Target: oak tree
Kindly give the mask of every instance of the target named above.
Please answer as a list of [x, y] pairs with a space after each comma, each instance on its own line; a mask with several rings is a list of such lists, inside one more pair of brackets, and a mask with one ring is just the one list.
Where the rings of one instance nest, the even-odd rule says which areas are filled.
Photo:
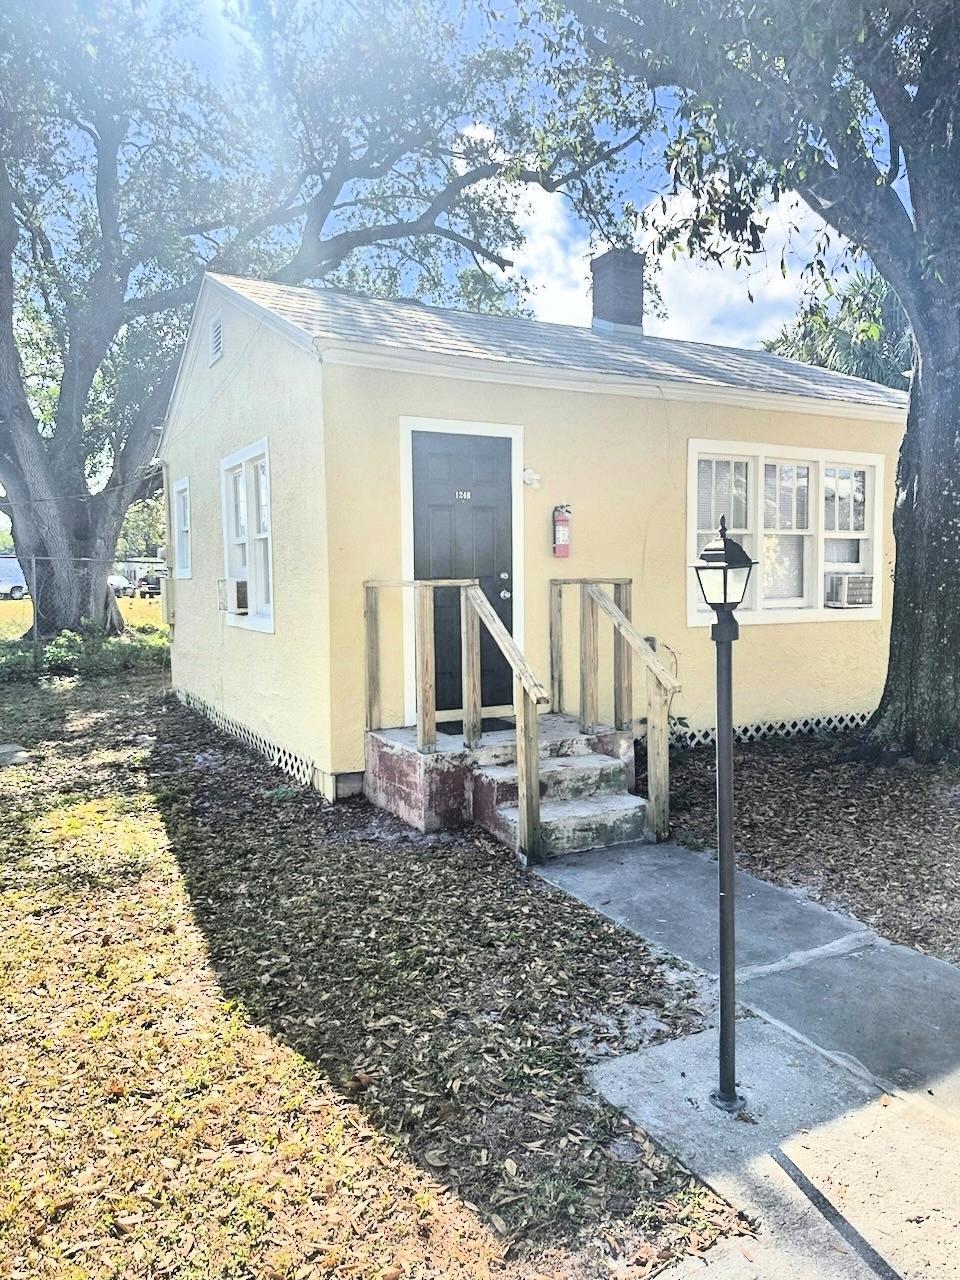
[[955, 0], [562, 0], [532, 6], [531, 17], [544, 31], [554, 77], [575, 84], [590, 78], [617, 99], [630, 87], [658, 117], [664, 159], [674, 190], [686, 193], [684, 214], [659, 227], [658, 242], [719, 258], [759, 251], [768, 204], [793, 191], [823, 220], [825, 229], [814, 265], [825, 275], [827, 241], [839, 237], [864, 253], [895, 292], [913, 330], [914, 353], [907, 427], [900, 457], [894, 523], [897, 551], [888, 674], [880, 705], [866, 729], [865, 746], [886, 757], [909, 752], [925, 759], [960, 749], [960, 33]]
[[260, 275], [286, 282], [330, 283], [493, 309], [514, 305], [523, 284], [507, 270], [521, 238], [517, 201], [531, 182], [590, 204], [595, 223], [613, 231], [616, 162], [632, 139], [629, 129], [603, 133], [586, 110], [565, 119], [541, 91], [522, 40], [502, 48], [458, 28], [443, 1], [360, 0], [346, 6], [336, 0], [247, 0], [236, 9], [219, 58], [203, 40], [201, 0], [132, 3], [128, 0], [10, 0], [0, 11], [0, 508], [11, 519], [17, 553], [30, 574], [41, 630], [121, 625], [106, 581], [126, 508], [156, 485], [154, 454], [191, 306], [204, 270]]

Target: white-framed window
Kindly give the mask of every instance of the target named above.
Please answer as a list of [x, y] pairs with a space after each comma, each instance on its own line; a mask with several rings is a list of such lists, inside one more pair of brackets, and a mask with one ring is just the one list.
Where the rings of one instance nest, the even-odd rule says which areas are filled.
[[[879, 618], [883, 537], [883, 456], [760, 444], [690, 440], [688, 468], [688, 555], [691, 562], [716, 531], [721, 515], [726, 516], [728, 531], [758, 563], [738, 616], [744, 621], [769, 622]], [[703, 602], [693, 573], [688, 572], [688, 624], [705, 624], [713, 616]], [[838, 593], [836, 574], [860, 574], [856, 593]], [[841, 598], [871, 603], [854, 608], [827, 607]]]
[[[756, 534], [754, 490], [755, 482], [751, 461], [748, 457], [732, 455], [722, 456], [712, 453], [700, 453], [697, 458], [696, 469], [697, 476], [696, 501], [697, 547], [701, 547], [716, 535], [721, 515], [726, 517], [728, 534], [742, 544], [752, 558], [756, 558]], [[755, 583], [751, 581], [745, 603], [750, 607], [754, 597]]]
[[213, 365], [223, 355], [223, 322], [222, 315], [218, 313], [212, 317], [209, 323], [208, 339], [209, 343], [209, 365]]
[[807, 607], [811, 602], [812, 586], [810, 568], [813, 557], [813, 537], [811, 529], [810, 494], [811, 462], [765, 460], [763, 466], [763, 522], [764, 534], [759, 558], [764, 606], [768, 608]]
[[225, 576], [247, 582], [247, 614], [227, 614], [228, 624], [268, 631], [273, 631], [273, 579], [269, 460], [267, 443], [264, 439], [233, 454], [221, 461], [221, 484], [223, 515]]
[[191, 558], [191, 522], [189, 478], [184, 478], [175, 482], [172, 487], [172, 513], [174, 556], [174, 574], [176, 578], [186, 579], [192, 577]]

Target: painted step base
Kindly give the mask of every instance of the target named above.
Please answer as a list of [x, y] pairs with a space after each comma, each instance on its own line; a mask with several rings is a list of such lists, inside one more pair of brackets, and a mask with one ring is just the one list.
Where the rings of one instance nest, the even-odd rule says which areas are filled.
[[[546, 857], [637, 841], [647, 841], [653, 838], [647, 828], [647, 800], [641, 796], [600, 794], [577, 799], [546, 800], [541, 805], [541, 854]], [[517, 847], [519, 824], [519, 810], [517, 806], [502, 806], [496, 810], [492, 823], [482, 822], [491, 833], [513, 847]]]

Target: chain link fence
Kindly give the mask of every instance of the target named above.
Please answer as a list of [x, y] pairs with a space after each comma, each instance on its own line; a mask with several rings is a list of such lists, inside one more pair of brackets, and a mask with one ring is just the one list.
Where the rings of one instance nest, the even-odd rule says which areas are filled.
[[56, 671], [88, 663], [90, 669], [123, 670], [139, 664], [141, 659], [150, 665], [169, 665], [168, 629], [162, 617], [160, 580], [167, 570], [156, 558], [130, 559], [119, 565], [115, 559], [80, 557], [36, 557], [18, 565], [22, 573], [9, 566], [0, 585], [0, 639], [30, 652], [34, 671]]

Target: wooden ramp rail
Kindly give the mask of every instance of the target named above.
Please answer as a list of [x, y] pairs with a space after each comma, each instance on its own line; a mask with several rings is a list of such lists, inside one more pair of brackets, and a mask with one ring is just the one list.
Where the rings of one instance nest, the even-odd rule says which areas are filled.
[[513, 679], [513, 704], [516, 721], [516, 752], [518, 776], [519, 852], [530, 862], [540, 857], [540, 774], [538, 708], [550, 700], [509, 632], [483, 592], [477, 579], [439, 579], [435, 580], [371, 580], [364, 583], [366, 726], [371, 731], [382, 727], [379, 591], [385, 588], [410, 588], [414, 592], [417, 748], [426, 754], [436, 750], [437, 732], [435, 672], [434, 593], [437, 588], [457, 588], [460, 594], [462, 657], [462, 711], [464, 747], [478, 748], [482, 740], [482, 698], [480, 648], [481, 626], [485, 627], [511, 668]]
[[[551, 711], [562, 714], [564, 708], [562, 591], [566, 585], [580, 589], [580, 731], [595, 732], [598, 721], [599, 679], [599, 616], [602, 611], [614, 627], [613, 674], [613, 706], [616, 729], [633, 730], [633, 690], [632, 653], [639, 655], [646, 667], [648, 816], [650, 830], [659, 841], [669, 835], [669, 708], [672, 695], [680, 689], [680, 683], [658, 658], [653, 640], [643, 637], [632, 623], [632, 579], [623, 578], [573, 578], [551, 580], [549, 617], [550, 629]], [[603, 589], [606, 585], [614, 588], [612, 597]]]

